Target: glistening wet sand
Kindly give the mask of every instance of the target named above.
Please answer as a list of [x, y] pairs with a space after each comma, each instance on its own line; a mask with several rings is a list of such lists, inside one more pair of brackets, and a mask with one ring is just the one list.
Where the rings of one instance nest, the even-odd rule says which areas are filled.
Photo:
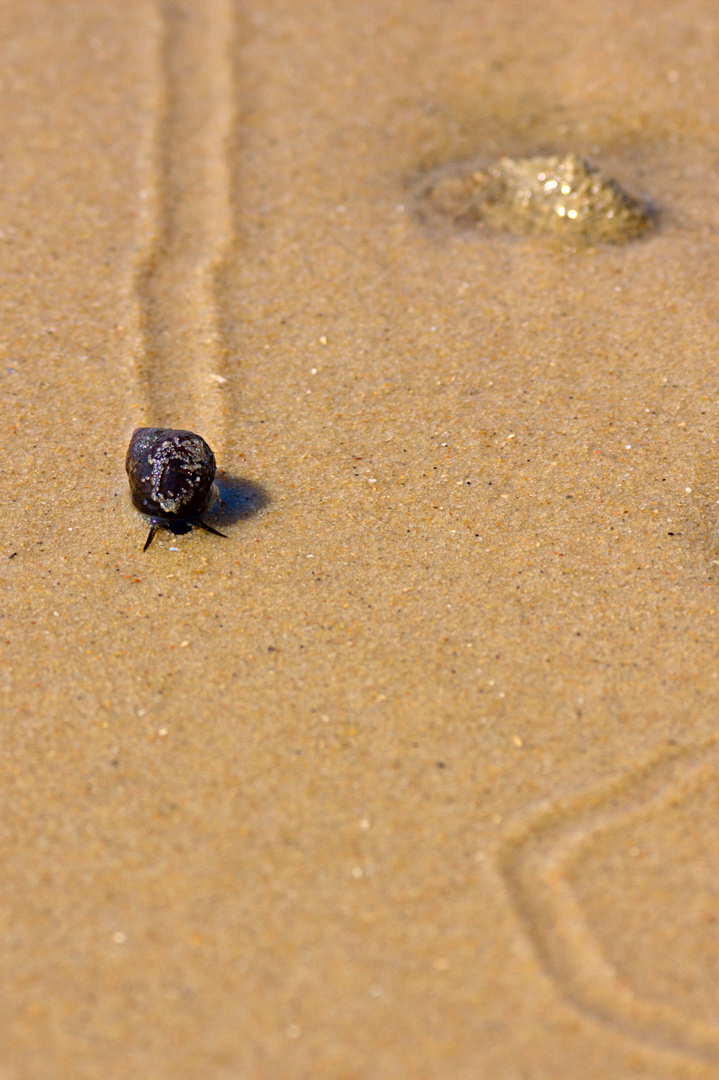
[[[72, 4], [7, 2], [2, 22], [0, 318], [3, 485], [0, 819], [0, 1077], [4, 1080], [107, 1077], [377, 1080], [714, 1078], [719, 1076], [717, 872], [717, 613], [718, 228], [717, 8], [711, 3], [444, 0], [241, 4], [225, 0]], [[575, 153], [657, 208], [657, 232], [633, 244], [574, 251], [421, 218], [412, 200], [420, 175], [454, 162]], [[123, 460], [132, 428], [147, 423], [197, 429], [214, 449], [234, 516], [228, 537], [159, 534], [145, 555], [146, 523], [130, 509]]]

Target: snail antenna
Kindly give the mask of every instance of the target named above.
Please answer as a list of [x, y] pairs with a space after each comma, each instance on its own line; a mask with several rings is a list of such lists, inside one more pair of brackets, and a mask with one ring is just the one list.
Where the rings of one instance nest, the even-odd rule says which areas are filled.
[[153, 522], [150, 529], [149, 533], [144, 546], [143, 551], [146, 551], [149, 547], [155, 535], [158, 530], [158, 524]]
[[214, 535], [226, 538], [226, 534], [220, 532], [211, 526], [207, 524], [201, 520], [197, 520], [199, 521], [194, 522], [194, 525]]

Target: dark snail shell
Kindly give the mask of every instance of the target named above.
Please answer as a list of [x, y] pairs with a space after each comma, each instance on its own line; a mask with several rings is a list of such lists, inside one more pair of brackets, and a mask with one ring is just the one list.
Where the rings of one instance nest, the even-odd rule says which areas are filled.
[[142, 513], [150, 517], [151, 526], [144, 550], [148, 548], [158, 528], [162, 527], [177, 533], [183, 533], [196, 526], [216, 535], [223, 535], [202, 521], [202, 516], [208, 512], [219, 496], [214, 481], [216, 470], [215, 458], [211, 449], [202, 437], [190, 431], [144, 427], [135, 429], [125, 458], [133, 505]]

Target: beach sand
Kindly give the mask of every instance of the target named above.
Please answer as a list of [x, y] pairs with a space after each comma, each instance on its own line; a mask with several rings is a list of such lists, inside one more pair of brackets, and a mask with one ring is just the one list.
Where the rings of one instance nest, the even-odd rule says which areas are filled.
[[[537, 0], [341, 0], [5, 2], [0, 27], [0, 388], [3, 504], [0, 647], [0, 1080], [197, 1080], [558, 1080], [702, 1080], [719, 1077], [718, 576], [719, 275], [717, 9], [712, 0]], [[587, 158], [655, 210], [657, 230], [636, 242], [577, 250], [427, 216], [415, 192], [424, 174], [454, 163], [571, 152]], [[144, 554], [147, 522], [130, 507], [123, 459], [132, 429], [142, 423], [196, 429], [214, 447], [226, 509], [210, 520], [229, 536], [159, 534]]]

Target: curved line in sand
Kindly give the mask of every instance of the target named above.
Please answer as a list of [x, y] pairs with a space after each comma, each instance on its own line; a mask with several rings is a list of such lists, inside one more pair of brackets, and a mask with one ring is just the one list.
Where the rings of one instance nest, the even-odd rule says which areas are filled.
[[585, 918], [568, 878], [568, 868], [593, 838], [624, 823], [649, 814], [685, 795], [719, 769], [716, 739], [697, 749], [675, 748], [598, 790], [546, 804], [504, 837], [497, 863], [507, 885], [515, 911], [525, 925], [543, 967], [578, 1012], [650, 1047], [715, 1065], [719, 1062], [719, 1029], [664, 1003], [651, 1001], [635, 993], [604, 955]]

